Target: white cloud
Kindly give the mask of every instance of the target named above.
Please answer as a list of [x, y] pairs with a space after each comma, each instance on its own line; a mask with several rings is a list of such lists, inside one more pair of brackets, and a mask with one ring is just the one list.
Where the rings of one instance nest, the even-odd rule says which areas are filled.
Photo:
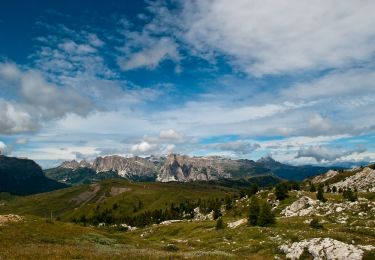
[[155, 69], [163, 60], [169, 59], [178, 62], [180, 58], [177, 49], [177, 45], [171, 40], [167, 38], [162, 38], [160, 39], [155, 39], [152, 45], [148, 45], [143, 48], [139, 51], [128, 55], [125, 57], [121, 57], [117, 60], [120, 66], [123, 70], [131, 70], [141, 68]]
[[131, 148], [131, 152], [137, 154], [142, 153], [140, 154], [148, 153], [156, 148], [156, 145], [148, 143], [149, 142], [143, 141], [141, 143], [133, 145]]
[[323, 146], [311, 146], [307, 148], [301, 148], [298, 152], [296, 156], [296, 158], [300, 158], [307, 157], [313, 158], [318, 162], [319, 162], [330, 161], [328, 162], [334, 161], [343, 157], [351, 155], [356, 153], [360, 153], [365, 151], [365, 149], [361, 148], [354, 150], [348, 150], [336, 148], [331, 148]]
[[0, 155], [7, 155], [8, 153], [7, 147], [4, 143], [0, 141]]
[[246, 141], [237, 141], [233, 142], [222, 143], [207, 145], [207, 148], [211, 148], [216, 149], [223, 151], [232, 151], [238, 156], [242, 156], [251, 154], [253, 152], [257, 149], [261, 147], [258, 143], [250, 143]]
[[176, 11], [168, 12], [164, 6], [155, 5], [153, 9], [158, 16], [153, 25], [159, 31], [165, 32], [169, 28], [180, 39], [193, 48], [192, 52], [205, 57], [211, 57], [216, 54], [225, 55], [234, 64], [247, 73], [258, 76], [269, 74], [277, 74], [299, 72], [305, 70], [311, 70], [343, 67], [353, 62], [370, 60], [375, 50], [375, 18], [373, 14], [375, 10], [375, 2], [370, 0], [359, 1], [321, 0], [317, 1], [299, 0], [282, 1], [274, 0], [238, 0], [234, 2], [223, 0], [211, 1], [179, 1], [180, 7]]
[[370, 69], [351, 69], [343, 71], [335, 71], [313, 81], [295, 84], [291, 87], [281, 90], [281, 95], [285, 98], [289, 99], [292, 98], [296, 99], [313, 100], [321, 98], [337, 98], [350, 96], [353, 97], [360, 95], [365, 95], [368, 93], [375, 92], [375, 71]]
[[0, 97], [0, 115], [1, 119], [0, 124], [0, 133], [11, 134], [36, 130], [44, 120], [58, 119], [69, 113], [75, 113], [79, 115], [85, 115], [93, 109], [90, 101], [73, 90], [68, 88], [60, 88], [53, 84], [47, 82], [40, 72], [33, 70], [22, 70], [14, 64], [4, 63], [0, 63], [0, 88], [6, 90], [13, 94], [8, 101]]
[[160, 139], [165, 140], [174, 140], [178, 141], [182, 139], [184, 137], [183, 134], [182, 134], [178, 132], [173, 129], [169, 129], [167, 130], [162, 130], [159, 135]]

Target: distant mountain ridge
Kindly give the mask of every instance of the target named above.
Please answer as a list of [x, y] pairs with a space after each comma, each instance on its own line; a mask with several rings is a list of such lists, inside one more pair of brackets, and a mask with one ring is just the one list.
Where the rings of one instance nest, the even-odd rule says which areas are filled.
[[61, 183], [51, 179], [47, 178], [44, 174], [40, 166], [33, 161], [28, 159], [22, 159], [0, 155], [0, 192], [8, 192], [14, 194], [21, 195], [25, 195], [46, 192], [58, 189], [67, 187], [67, 185]]
[[284, 179], [291, 180], [301, 181], [307, 178], [327, 172], [331, 168], [325, 167], [308, 165], [294, 166], [278, 162], [269, 156], [260, 158], [257, 162], [260, 166], [267, 168], [277, 176]]
[[[291, 180], [302, 180], [306, 178], [326, 172], [329, 168], [312, 166], [294, 166], [283, 164], [274, 160], [270, 157], [261, 158], [257, 161], [243, 159], [235, 160], [216, 156], [200, 157], [190, 157], [185, 155], [171, 154], [165, 157], [150, 157], [144, 158], [136, 156], [128, 158], [115, 155], [97, 158], [91, 163], [84, 161], [77, 162], [76, 160], [64, 162], [58, 167], [46, 170], [46, 175], [61, 182], [77, 184], [78, 183], [83, 183], [83, 179], [89, 183], [91, 177], [94, 179], [104, 179], [114, 175], [131, 180], [152, 181], [166, 182], [173, 181], [183, 182], [194, 181], [213, 181], [223, 179], [238, 179], [261, 175], [271, 175], [281, 178]], [[70, 177], [75, 176], [76, 181]]]

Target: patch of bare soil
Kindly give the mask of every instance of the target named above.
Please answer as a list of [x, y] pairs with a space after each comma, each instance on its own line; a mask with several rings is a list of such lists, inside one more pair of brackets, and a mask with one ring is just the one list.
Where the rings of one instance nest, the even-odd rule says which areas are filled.
[[94, 198], [100, 190], [100, 185], [96, 184], [91, 184], [90, 187], [88, 191], [83, 192], [77, 196], [71, 199], [70, 202], [75, 204], [78, 205], [83, 205], [85, 204]]
[[114, 187], [113, 187], [111, 187], [110, 195], [113, 196], [114, 196], [118, 195], [122, 193], [131, 191], [131, 188]]

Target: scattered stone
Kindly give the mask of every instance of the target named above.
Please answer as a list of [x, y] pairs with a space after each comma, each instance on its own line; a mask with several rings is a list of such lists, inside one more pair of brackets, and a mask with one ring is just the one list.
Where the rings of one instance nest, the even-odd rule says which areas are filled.
[[344, 190], [349, 188], [353, 190], [356, 190], [362, 192], [375, 192], [375, 170], [372, 169], [368, 167], [365, 167], [365, 168], [351, 176], [339, 182], [330, 185], [331, 189], [334, 185], [338, 189], [342, 189]]
[[135, 227], [125, 224], [121, 224], [119, 225], [123, 228], [125, 228], [129, 231], [132, 231], [137, 230], [137, 227]]
[[196, 221], [213, 220], [214, 218], [214, 213], [212, 210], [210, 213], [206, 214], [204, 214], [200, 212], [200, 208], [198, 207], [197, 206], [194, 210], [194, 220]]
[[183, 220], [168, 220], [164, 221], [158, 224], [161, 225], [169, 225], [173, 223], [181, 222]]
[[0, 226], [2, 226], [8, 223], [13, 223], [18, 222], [22, 220], [22, 217], [18, 215], [13, 214], [9, 214], [7, 215], [0, 215]]
[[284, 244], [279, 247], [286, 255], [287, 259], [299, 259], [306, 249], [312, 256], [314, 260], [321, 260], [325, 259], [330, 260], [345, 260], [358, 260], [362, 259], [364, 251], [370, 250], [374, 250], [375, 248], [374, 246], [357, 246], [344, 243], [340, 241], [329, 238], [315, 238], [308, 240], [304, 240], [300, 242], [296, 242], [292, 244]]
[[314, 207], [317, 203], [318, 202], [306, 196], [303, 196], [284, 209], [281, 213], [281, 215], [283, 215], [287, 217], [300, 216], [305, 216], [309, 215], [314, 212]]
[[238, 220], [234, 222], [229, 223], [227, 224], [228, 228], [229, 228], [233, 229], [238, 227], [239, 226], [247, 223], [247, 219], [243, 218], [243, 219]]

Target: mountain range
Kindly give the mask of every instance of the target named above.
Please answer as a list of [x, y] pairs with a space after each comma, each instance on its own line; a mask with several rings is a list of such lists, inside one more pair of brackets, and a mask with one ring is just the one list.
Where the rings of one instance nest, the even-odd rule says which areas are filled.
[[59, 166], [45, 171], [46, 175], [51, 178], [63, 183], [72, 184], [90, 183], [99, 180], [110, 178], [124, 178], [136, 181], [154, 181], [165, 182], [176, 181], [180, 182], [197, 181], [211, 181], [227, 179], [239, 179], [263, 175], [290, 180], [302, 180], [306, 178], [326, 172], [328, 168], [324, 167], [305, 165], [307, 166], [293, 166], [281, 163], [276, 161], [270, 157], [265, 157], [256, 161], [245, 159], [235, 160], [216, 156], [200, 157], [191, 157], [184, 155], [171, 154], [165, 157], [157, 157], [153, 156], [144, 158], [140, 157], [130, 157], [130, 158], [114, 155], [96, 158], [93, 162], [81, 161], [68, 161], [64, 162]]

